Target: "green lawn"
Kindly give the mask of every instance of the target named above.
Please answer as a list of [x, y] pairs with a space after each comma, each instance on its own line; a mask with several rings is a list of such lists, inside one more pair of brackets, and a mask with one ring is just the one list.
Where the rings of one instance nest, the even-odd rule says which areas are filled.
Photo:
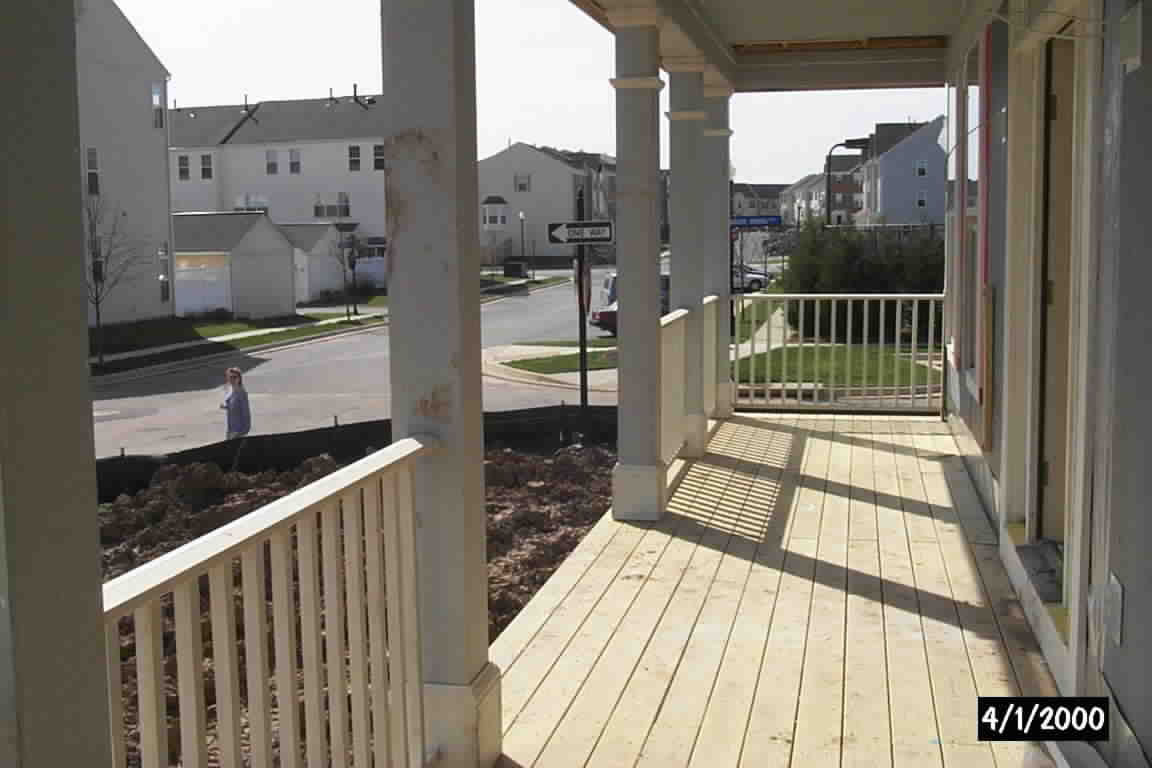
[[[941, 374], [919, 363], [913, 365], [906, 346], [899, 355], [893, 345], [856, 345], [851, 348], [851, 367], [849, 368], [849, 347], [843, 344], [833, 345], [826, 344], [818, 346], [809, 345], [775, 349], [741, 360], [732, 367], [738, 381], [748, 381], [751, 365], [757, 383], [765, 381], [765, 365], [769, 366], [768, 375], [771, 382], [782, 383], [786, 365], [788, 382], [821, 383], [829, 386], [874, 387], [882, 383], [886, 387], [897, 385], [907, 386], [911, 377], [916, 385], [939, 385]], [[918, 361], [926, 361], [928, 350], [922, 346], [917, 353]], [[937, 346], [936, 355], [938, 360], [940, 350]]]
[[144, 367], [234, 351], [239, 351], [250, 347], [272, 343], [284, 342], [322, 336], [352, 328], [377, 326], [387, 321], [382, 318], [368, 320], [362, 319], [344, 320], [319, 327], [311, 325], [239, 339], [227, 342], [215, 342], [152, 355], [148, 355], [108, 362], [104, 366], [90, 365], [93, 373], [106, 374], [126, 371]]
[[[291, 316], [248, 321], [240, 320], [185, 318], [175, 317], [158, 318], [129, 323], [108, 325], [103, 328], [103, 350], [106, 355], [187, 342], [197, 342], [211, 337], [270, 328], [309, 326], [319, 320], [329, 318], [321, 315], [296, 314]], [[89, 332], [91, 354], [95, 354], [96, 344], [96, 330], [92, 327]]]
[[[579, 353], [509, 362], [507, 366], [522, 370], [542, 374], [554, 374], [575, 372], [579, 370]], [[617, 352], [614, 348], [610, 350], [590, 351], [588, 355], [588, 370], [594, 370], [613, 369], [617, 367]]]
[[[570, 341], [535, 341], [519, 342], [518, 344], [525, 346], [564, 347], [578, 347], [579, 343], [577, 339]], [[617, 346], [617, 339], [613, 338], [589, 338], [586, 345], [590, 348], [613, 348]]]

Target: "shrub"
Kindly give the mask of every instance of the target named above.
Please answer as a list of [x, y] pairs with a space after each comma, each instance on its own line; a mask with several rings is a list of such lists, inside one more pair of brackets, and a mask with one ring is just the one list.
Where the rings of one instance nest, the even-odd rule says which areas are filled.
[[[801, 233], [778, 284], [785, 293], [848, 294], [940, 293], [943, 289], [945, 263], [944, 244], [940, 228], [880, 231], [826, 229], [811, 221]], [[843, 340], [848, 337], [849, 318], [843, 302], [839, 302], [833, 327], [833, 303], [828, 301], [809, 301], [804, 303], [803, 331], [806, 337]], [[903, 338], [910, 337], [914, 311], [911, 303], [892, 300], [869, 301], [867, 310], [868, 342], [879, 342], [883, 311], [885, 340], [891, 342], [897, 314], [901, 314], [900, 327]], [[863, 300], [852, 305], [852, 342], [865, 341], [865, 309]], [[921, 301], [918, 305], [918, 334], [921, 341], [928, 340], [931, 303]], [[795, 330], [801, 330], [800, 303], [791, 302], [787, 314], [788, 323]], [[942, 320], [941, 307], [937, 306], [935, 323], [939, 329]]]

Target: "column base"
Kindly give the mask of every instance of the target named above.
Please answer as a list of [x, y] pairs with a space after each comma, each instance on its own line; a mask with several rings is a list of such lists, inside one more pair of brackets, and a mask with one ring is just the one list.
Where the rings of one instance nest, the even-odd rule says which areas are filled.
[[618, 463], [613, 471], [613, 501], [612, 506], [614, 519], [632, 521], [658, 521], [663, 517], [668, 498], [667, 485], [667, 469], [659, 465], [626, 465]]
[[706, 455], [709, 437], [708, 418], [705, 413], [685, 415], [685, 440], [680, 455], [685, 458], [699, 458]]
[[428, 683], [424, 684], [426, 736], [426, 760], [435, 762], [436, 768], [491, 768], [502, 757], [501, 688], [501, 674], [499, 668], [489, 661], [469, 685]]
[[735, 392], [735, 382], [730, 379], [720, 381], [717, 386], [716, 403], [713, 418], [720, 419], [728, 418], [732, 416], [734, 412]]

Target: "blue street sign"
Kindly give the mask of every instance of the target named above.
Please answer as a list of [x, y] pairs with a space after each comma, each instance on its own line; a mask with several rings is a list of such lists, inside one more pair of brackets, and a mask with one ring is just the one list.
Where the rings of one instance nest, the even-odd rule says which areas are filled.
[[767, 216], [754, 216], [732, 217], [730, 227], [735, 228], [776, 227], [782, 226], [782, 217], [778, 215], [769, 215]]

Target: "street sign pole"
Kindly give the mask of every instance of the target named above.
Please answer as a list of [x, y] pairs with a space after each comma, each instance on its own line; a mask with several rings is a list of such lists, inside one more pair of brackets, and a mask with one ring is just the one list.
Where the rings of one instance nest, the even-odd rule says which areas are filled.
[[[586, 246], [581, 244], [577, 246], [577, 289], [579, 328], [580, 405], [580, 427], [584, 435], [588, 435], [589, 420], [588, 409], [588, 370], [587, 347], [587, 307], [586, 298], [588, 286], [586, 286]], [[584, 190], [579, 188], [576, 199], [576, 216], [579, 221], [584, 219], [585, 209]]]

